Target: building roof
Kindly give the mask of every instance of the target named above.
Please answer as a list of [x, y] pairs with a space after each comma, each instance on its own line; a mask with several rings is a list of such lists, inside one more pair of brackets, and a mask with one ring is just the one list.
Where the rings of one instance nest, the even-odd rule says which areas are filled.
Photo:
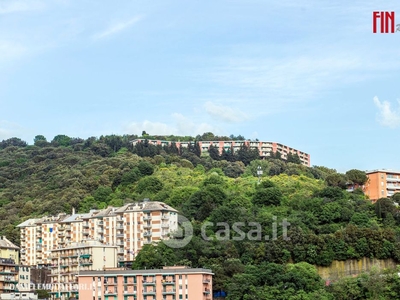
[[163, 275], [164, 274], [202, 274], [206, 273], [207, 274], [214, 275], [210, 269], [198, 268], [184, 268], [179, 267], [175, 268], [156, 269], [138, 270], [119, 270], [85, 271], [81, 271], [79, 275], [80, 277], [91, 276], [96, 276], [101, 275], [105, 276], [120, 275], [154, 275], [159, 274]]
[[82, 221], [83, 218], [89, 218], [94, 214], [90, 213], [86, 213], [82, 214], [77, 214], [69, 215], [60, 222], [63, 223], [67, 223], [79, 221]]
[[377, 170], [372, 170], [366, 171], [366, 174], [379, 173], [386, 173], [399, 174], [400, 176], [400, 170], [384, 169], [375, 169]]
[[40, 219], [29, 219], [20, 224], [15, 227], [24, 227], [35, 226], [38, 221], [40, 221]]
[[95, 240], [89, 240], [89, 241], [78, 243], [72, 243], [65, 247], [51, 249], [51, 251], [62, 251], [72, 249], [92, 248], [100, 248], [98, 247], [105, 248], [113, 248], [117, 249], [119, 247], [117, 246], [107, 245]]
[[0, 237], [0, 248], [4, 249], [8, 249], [19, 250], [19, 249], [20, 248], [15, 245], [4, 236], [2, 237]]
[[146, 198], [143, 202], [139, 202], [131, 203], [125, 205], [121, 207], [108, 207], [104, 209], [100, 210], [92, 210], [88, 213], [67, 215], [65, 214], [60, 214], [56, 216], [48, 216], [40, 218], [34, 219], [29, 219], [16, 226], [19, 227], [25, 227], [36, 226], [40, 224], [48, 222], [53, 223], [66, 223], [82, 221], [83, 219], [96, 218], [100, 218], [113, 215], [125, 213], [123, 212], [128, 211], [163, 211], [179, 212], [167, 204], [157, 201], [150, 201]]

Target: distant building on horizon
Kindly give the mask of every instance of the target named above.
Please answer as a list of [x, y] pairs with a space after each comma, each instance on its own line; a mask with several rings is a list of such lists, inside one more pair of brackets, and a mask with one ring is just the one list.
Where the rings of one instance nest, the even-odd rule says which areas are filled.
[[[275, 153], [280, 152], [282, 159], [287, 159], [287, 156], [289, 153], [298, 155], [302, 164], [306, 166], [311, 166], [310, 155], [306, 153], [301, 151], [279, 143], [266, 141], [258, 141], [239, 140], [235, 141], [197, 141], [199, 144], [202, 153], [207, 153], [211, 145], [218, 147], [220, 155], [224, 149], [229, 152], [231, 148], [235, 152], [239, 150], [241, 146], [245, 145], [253, 149], [258, 149], [261, 158], [265, 158], [270, 156], [271, 152]], [[193, 145], [197, 142], [191, 141], [174, 141], [156, 140], [146, 139], [140, 138], [142, 139], [136, 139], [131, 142], [135, 145], [146, 140], [153, 145], [162, 145], [160, 146], [169, 145], [174, 142], [177, 147], [187, 148], [189, 144]]]
[[397, 171], [385, 169], [376, 169], [378, 170], [366, 171], [368, 179], [367, 183], [365, 184], [363, 189], [365, 194], [374, 202], [381, 198], [385, 198], [393, 196], [395, 193], [400, 192], [400, 171]]

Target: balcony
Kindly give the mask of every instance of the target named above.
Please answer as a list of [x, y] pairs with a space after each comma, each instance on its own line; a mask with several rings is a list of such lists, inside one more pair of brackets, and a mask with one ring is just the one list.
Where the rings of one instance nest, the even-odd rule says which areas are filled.
[[62, 232], [59, 232], [58, 235], [58, 237], [63, 237], [66, 235]]
[[143, 219], [145, 221], [150, 221], [151, 220], [151, 216], [144, 216]]
[[106, 290], [104, 294], [107, 295], [115, 295], [116, 296], [117, 295], [117, 291], [113, 291], [109, 290], [107, 292]]
[[122, 233], [117, 233], [116, 236], [118, 238], [123, 238], [124, 236], [124, 234]]
[[176, 289], [170, 289], [168, 290], [163, 290], [162, 293], [164, 295], [172, 294], [176, 294]]
[[131, 295], [135, 295], [138, 293], [135, 291], [124, 291], [124, 295], [128, 295], [127, 296]]
[[148, 232], [144, 232], [143, 236], [148, 237], [152, 235], [152, 232], [150, 231], [146, 231]]
[[119, 245], [124, 245], [124, 241], [122, 240], [117, 240], [116, 244]]
[[207, 295], [210, 294], [211, 291], [208, 289], [206, 289], [202, 292]]
[[169, 280], [163, 280], [162, 284], [165, 285], [175, 285], [176, 283], [176, 282], [172, 280], [168, 281]]
[[162, 223], [161, 227], [162, 225], [162, 228], [168, 228], [169, 226], [169, 224], [167, 223]]
[[82, 261], [80, 262], [80, 266], [89, 266], [93, 264], [94, 263], [90, 260], [86, 260], [88, 261]]
[[89, 223], [87, 222], [83, 224], [83, 228], [89, 228]]
[[150, 224], [144, 224], [143, 227], [146, 228], [150, 228], [153, 226]]
[[143, 294], [144, 296], [149, 295], [154, 295], [155, 296], [156, 295], [156, 291], [154, 290], [151, 290], [147, 291], [143, 291]]
[[143, 285], [144, 286], [155, 285], [156, 284], [155, 280], [153, 281], [142, 281]]
[[397, 185], [387, 184], [387, 189], [396, 190], [400, 190], [400, 186]]
[[85, 230], [87, 229], [83, 230], [83, 235], [89, 235], [89, 230]]
[[169, 218], [169, 216], [167, 215], [163, 215], [161, 219], [164, 220], [168, 220]]
[[203, 284], [208, 284], [212, 281], [209, 279], [204, 279], [203, 282]]
[[118, 250], [118, 254], [124, 254], [125, 253], [123, 248], [119, 248]]
[[391, 182], [400, 182], [400, 178], [388, 177], [386, 177], [386, 181]]

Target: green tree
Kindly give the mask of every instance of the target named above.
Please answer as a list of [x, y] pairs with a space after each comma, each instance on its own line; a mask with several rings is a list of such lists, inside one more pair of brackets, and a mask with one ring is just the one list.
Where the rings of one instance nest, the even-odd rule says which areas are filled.
[[136, 191], [139, 193], [148, 192], [152, 193], [156, 193], [162, 190], [163, 188], [163, 183], [157, 178], [152, 176], [148, 176], [141, 179], [140, 179], [136, 188]]
[[56, 135], [51, 142], [54, 146], [62, 146], [66, 147], [70, 145], [71, 138], [65, 135]]
[[259, 205], [276, 205], [274, 206], [280, 205], [280, 203], [282, 199], [282, 193], [279, 189], [279, 188], [274, 187], [270, 187], [268, 188], [261, 188], [256, 191], [253, 197], [253, 203]]
[[361, 186], [365, 184], [367, 182], [368, 178], [365, 172], [355, 169], [353, 169], [346, 172], [346, 175], [348, 179], [349, 180], [354, 184], [360, 185]]
[[209, 150], [209, 154], [212, 159], [216, 160], [220, 160], [219, 148], [213, 145], [210, 145]]
[[328, 186], [332, 186], [336, 187], [345, 188], [346, 186], [347, 181], [345, 175], [337, 173], [333, 174], [329, 174], [325, 179], [328, 185]]

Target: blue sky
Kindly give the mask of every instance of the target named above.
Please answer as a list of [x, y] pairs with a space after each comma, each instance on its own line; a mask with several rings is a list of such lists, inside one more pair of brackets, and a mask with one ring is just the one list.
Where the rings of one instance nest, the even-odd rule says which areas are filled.
[[295, 1], [273, 1], [257, 0], [203, 1], [124, 1], [112, 2], [53, 0], [0, 0], [0, 140], [16, 136], [32, 144], [35, 135], [44, 134], [50, 141], [57, 133], [82, 138], [107, 134], [139, 134], [144, 130], [151, 134], [194, 135], [209, 131], [219, 135], [241, 134], [248, 138], [279, 142], [309, 153], [312, 165], [323, 165], [343, 172], [353, 168], [365, 170], [381, 168], [400, 169], [399, 150], [400, 106], [400, 32], [393, 34], [372, 34], [372, 11], [395, 11], [400, 24], [400, 4], [396, 1]]

